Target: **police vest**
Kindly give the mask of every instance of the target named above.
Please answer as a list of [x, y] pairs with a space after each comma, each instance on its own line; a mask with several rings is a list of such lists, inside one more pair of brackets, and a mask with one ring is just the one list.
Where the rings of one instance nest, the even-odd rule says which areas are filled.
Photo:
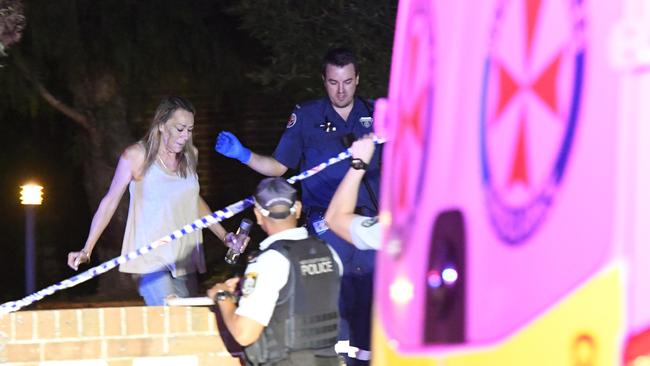
[[302, 240], [280, 240], [269, 246], [266, 250], [276, 250], [290, 261], [290, 269], [287, 282], [280, 292], [271, 320], [257, 341], [245, 349], [248, 361], [254, 365], [276, 362], [285, 359], [290, 353], [300, 351], [311, 351], [316, 355], [335, 356], [334, 347], [337, 341], [338, 329], [338, 302], [340, 282], [339, 269], [328, 246], [319, 239], [310, 237]]

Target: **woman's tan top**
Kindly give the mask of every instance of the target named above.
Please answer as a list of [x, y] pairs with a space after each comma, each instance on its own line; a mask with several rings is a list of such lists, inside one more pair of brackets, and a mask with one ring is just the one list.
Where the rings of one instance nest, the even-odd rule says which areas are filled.
[[[122, 255], [164, 237], [199, 218], [198, 204], [199, 200], [199, 186], [197, 174], [190, 174], [185, 179], [176, 174], [164, 171], [157, 163], [152, 164], [141, 180], [132, 180], [129, 185], [130, 200], [128, 215], [122, 249]], [[165, 270], [169, 270], [174, 277], [196, 272], [205, 273], [205, 262], [202, 245], [202, 232], [198, 230], [157, 248], [153, 251], [135, 259], [120, 265], [120, 271], [130, 273], [148, 273]]]

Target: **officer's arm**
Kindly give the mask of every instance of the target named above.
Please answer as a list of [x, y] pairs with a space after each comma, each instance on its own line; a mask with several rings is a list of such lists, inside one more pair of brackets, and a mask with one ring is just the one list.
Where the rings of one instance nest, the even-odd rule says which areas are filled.
[[361, 170], [357, 170], [350, 168], [344, 178], [339, 185], [336, 192], [331, 201], [325, 214], [325, 220], [329, 228], [337, 235], [348, 242], [352, 243], [352, 239], [350, 231], [350, 227], [355, 216], [354, 210], [357, 199], [359, 187], [365, 171]]
[[268, 176], [282, 176], [288, 169], [287, 167], [278, 161], [274, 158], [270, 156], [266, 156], [251, 152], [251, 156], [249, 161], [246, 164], [254, 170], [263, 175]]
[[264, 328], [264, 326], [255, 320], [235, 314], [236, 307], [235, 302], [229, 299], [218, 301], [219, 307], [226, 326], [233, 337], [239, 344], [245, 347], [255, 342], [260, 336]]
[[227, 328], [236, 341], [243, 346], [248, 346], [257, 340], [264, 329], [264, 325], [256, 321], [246, 317], [235, 314], [237, 306], [233, 297], [229, 296], [219, 299], [216, 295], [221, 291], [234, 294], [239, 278], [235, 277], [230, 279], [223, 283], [217, 283], [207, 291], [207, 295], [217, 303]]
[[[354, 210], [356, 206], [360, 184], [365, 173], [365, 169], [356, 169], [350, 168], [339, 185], [331, 201], [325, 214], [325, 220], [330, 229], [340, 237], [351, 243], [352, 239], [350, 229], [352, 222], [355, 217]], [[362, 138], [354, 142], [350, 148], [352, 157], [360, 159], [366, 163], [369, 163], [374, 151], [374, 143], [372, 139], [373, 135], [367, 135]]]
[[242, 144], [236, 136], [230, 132], [226, 131], [221, 131], [216, 138], [214, 149], [219, 153], [225, 156], [239, 160], [242, 163], [247, 165], [259, 173], [268, 176], [281, 176], [287, 171], [287, 167], [272, 157], [260, 155], [253, 152]]

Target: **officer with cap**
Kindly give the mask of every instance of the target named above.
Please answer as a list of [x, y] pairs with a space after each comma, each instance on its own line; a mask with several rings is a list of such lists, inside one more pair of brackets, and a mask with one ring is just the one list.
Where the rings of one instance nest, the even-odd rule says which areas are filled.
[[[238, 160], [260, 173], [269, 176], [281, 176], [290, 168], [304, 170], [317, 165], [344, 150], [356, 139], [373, 131], [373, 109], [371, 103], [354, 95], [359, 79], [359, 71], [355, 55], [350, 50], [339, 48], [328, 51], [323, 60], [322, 75], [327, 97], [297, 105], [290, 117], [284, 133], [272, 156], [263, 156], [255, 153], [243, 146], [231, 132], [221, 132], [217, 138], [215, 150], [224, 155]], [[341, 319], [339, 340], [337, 351], [349, 357], [347, 365], [366, 365], [370, 357], [370, 322], [375, 252], [358, 250], [329, 229], [324, 219], [324, 213], [338, 185], [349, 168], [346, 164], [335, 164], [302, 182], [302, 197], [305, 205], [306, 225], [311, 234], [319, 236], [334, 248], [342, 260], [345, 272], [341, 283], [340, 310]], [[355, 203], [355, 211], [366, 216], [373, 217], [377, 215], [377, 199], [379, 180], [379, 153], [375, 155], [363, 168], [366, 172], [363, 186]]]
[[258, 223], [269, 236], [260, 243], [260, 254], [248, 262], [241, 287], [241, 296], [236, 295], [239, 278], [232, 278], [223, 283], [218, 283], [208, 290], [208, 295], [215, 300], [221, 312], [226, 326], [237, 342], [245, 347], [246, 358], [249, 365], [317, 365], [338, 366], [338, 359], [334, 347], [337, 341], [338, 325], [338, 298], [342, 266], [337, 255], [329, 246], [319, 239], [309, 236], [305, 228], [296, 226], [301, 210], [301, 202], [297, 201], [296, 190], [281, 178], [265, 178], [258, 186], [254, 195], [255, 203], [254, 211]]

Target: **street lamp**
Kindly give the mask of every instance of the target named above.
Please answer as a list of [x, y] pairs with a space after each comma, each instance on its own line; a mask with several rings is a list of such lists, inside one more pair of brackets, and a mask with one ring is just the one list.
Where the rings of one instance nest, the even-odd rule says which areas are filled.
[[34, 183], [29, 183], [21, 186], [20, 197], [21, 202], [25, 207], [26, 220], [25, 233], [25, 290], [27, 295], [32, 294], [35, 290], [36, 277], [35, 262], [35, 206], [41, 205], [43, 200], [43, 187]]

